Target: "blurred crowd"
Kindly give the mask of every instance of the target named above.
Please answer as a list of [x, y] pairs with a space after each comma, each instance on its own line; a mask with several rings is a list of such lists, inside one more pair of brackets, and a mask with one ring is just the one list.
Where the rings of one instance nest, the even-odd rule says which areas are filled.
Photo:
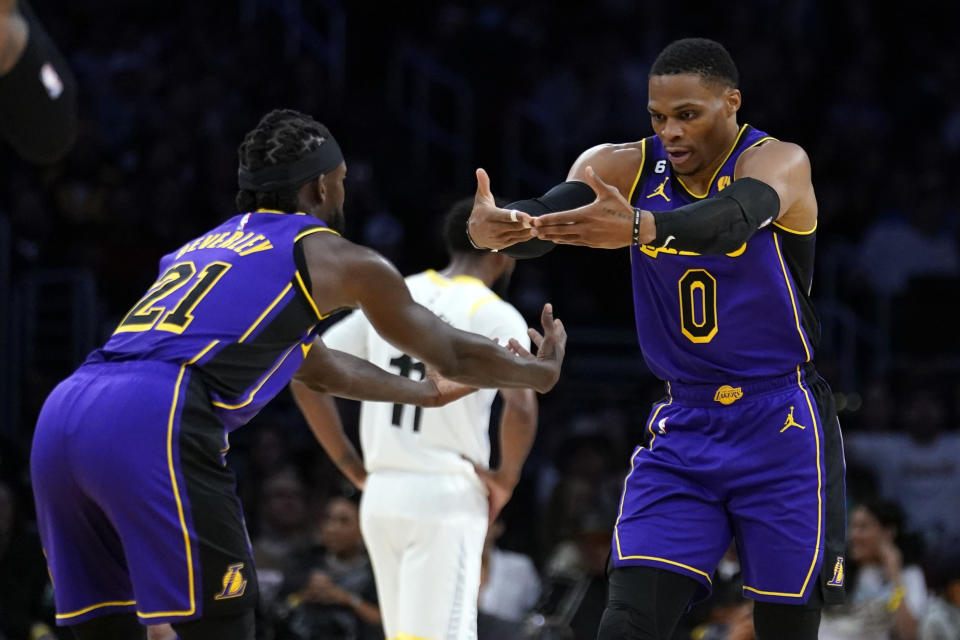
[[[890, 354], [881, 362], [858, 350], [849, 375], [838, 338], [827, 336], [817, 364], [837, 392], [847, 446], [849, 522], [845, 572], [850, 603], [824, 613], [823, 638], [960, 638], [960, 346], [948, 303], [960, 288], [960, 193], [951, 171], [960, 158], [960, 55], [938, 3], [921, 0], [903, 14], [881, 11], [868, 1], [756, 0], [695, 12], [660, 4], [605, 0], [559, 9], [550, 2], [436, 2], [414, 12], [401, 3], [269, 0], [206, 3], [97, 0], [69, 3], [33, 2], [74, 69], [81, 87], [81, 132], [73, 151], [55, 167], [31, 167], [0, 148], [0, 224], [9, 225], [10, 286], [43, 268], [90, 272], [96, 284], [97, 342], [155, 278], [157, 257], [233, 213], [237, 143], [263, 112], [280, 105], [304, 110], [330, 126], [347, 155], [347, 236], [384, 252], [404, 273], [444, 264], [434, 223], [450, 203], [473, 190], [472, 171], [452, 176], [450, 156], [469, 150], [465, 165], [487, 167], [497, 196], [519, 199], [558, 183], [580, 151], [599, 142], [634, 140], [651, 134], [645, 107], [647, 70], [656, 52], [674, 38], [695, 34], [726, 43], [740, 67], [744, 102], [740, 120], [804, 146], [810, 153], [821, 212], [813, 300], [857, 330], [850, 335]], [[510, 298], [530, 321], [544, 300], [552, 301], [570, 330], [569, 365], [558, 389], [541, 399], [540, 432], [516, 494], [488, 535], [480, 600], [480, 638], [592, 638], [605, 600], [604, 568], [629, 453], [641, 437], [643, 416], [664, 390], [645, 370], [630, 336], [633, 319], [625, 254], [562, 248], [517, 268]], [[313, 440], [287, 394], [233, 437], [229, 461], [237, 474], [261, 583], [260, 630], [264, 639], [381, 638], [375, 588], [357, 523], [357, 497]], [[0, 640], [53, 636], [51, 591], [33, 523], [26, 462], [33, 422], [45, 395], [69, 369], [36, 361], [20, 372], [20, 413], [0, 428]], [[454, 121], [468, 99], [469, 145], [424, 144], [427, 129], [409, 124], [391, 98], [400, 77], [392, 62], [409, 50], [469, 84], [469, 93], [434, 101], [436, 123]], [[676, 638], [751, 639], [750, 602], [741, 596], [736, 551], [733, 547], [718, 569], [712, 597], [691, 610]], [[547, 176], [507, 180], [514, 151]], [[538, 136], [509, 127], [519, 113], [536, 121]], [[355, 437], [357, 406], [340, 400], [347, 430]], [[890, 323], [882, 345], [868, 339], [882, 314]]]

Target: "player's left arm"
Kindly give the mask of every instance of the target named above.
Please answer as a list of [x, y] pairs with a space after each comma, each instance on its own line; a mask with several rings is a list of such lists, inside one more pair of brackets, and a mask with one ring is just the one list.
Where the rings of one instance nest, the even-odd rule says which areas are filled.
[[810, 231], [815, 227], [817, 218], [817, 205], [812, 181], [810, 161], [804, 149], [796, 144], [773, 140], [744, 151], [738, 159], [734, 174], [735, 182], [745, 178], [754, 179], [773, 189], [776, 193], [779, 203], [774, 219], [790, 229], [802, 232]]
[[309, 353], [292, 379], [312, 390], [348, 399], [387, 402], [432, 407], [442, 406], [474, 391], [474, 388], [449, 381], [434, 373], [430, 374], [421, 381], [413, 381], [408, 378], [394, 375], [363, 359], [341, 351], [327, 348], [319, 338], [315, 338]]
[[340, 471], [358, 490], [363, 490], [366, 477], [366, 473], [361, 456], [345, 433], [334, 398], [326, 393], [313, 390], [301, 381], [295, 379], [290, 382], [290, 389], [296, 403], [313, 434], [330, 459], [334, 462]]

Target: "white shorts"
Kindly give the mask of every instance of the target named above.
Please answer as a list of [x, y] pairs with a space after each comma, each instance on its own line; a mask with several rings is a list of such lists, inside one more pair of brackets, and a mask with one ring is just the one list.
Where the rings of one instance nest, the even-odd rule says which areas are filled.
[[438, 474], [391, 471], [378, 471], [368, 475], [360, 506], [361, 529], [373, 567], [384, 630], [387, 640], [475, 640], [482, 550], [487, 528], [488, 500], [476, 479], [460, 474]]

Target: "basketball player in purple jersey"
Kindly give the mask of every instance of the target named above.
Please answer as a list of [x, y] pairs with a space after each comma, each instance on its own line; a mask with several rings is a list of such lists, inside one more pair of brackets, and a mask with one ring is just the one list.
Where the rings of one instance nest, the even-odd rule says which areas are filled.
[[810, 299], [817, 214], [809, 161], [803, 149], [736, 121], [741, 101], [736, 66], [722, 45], [706, 39], [684, 39], [671, 44], [661, 52], [650, 70], [648, 107], [655, 136], [631, 143], [599, 145], [581, 154], [565, 181], [540, 198], [495, 208], [485, 172], [478, 171], [478, 192], [468, 232], [476, 244], [525, 257], [540, 255], [554, 243], [606, 248], [630, 247], [637, 332], [650, 371], [665, 381], [667, 396], [654, 407], [646, 422], [645, 442], [633, 452], [613, 535], [608, 603], [598, 638], [669, 638], [688, 604], [708, 595], [715, 567], [733, 538], [743, 567], [744, 595], [755, 600], [754, 623], [760, 640], [816, 639], [822, 605], [843, 598], [844, 466], [841, 436], [830, 389], [813, 368], [820, 327]]
[[126, 315], [108, 341], [50, 393], [39, 416], [30, 460], [40, 532], [53, 582], [58, 624], [71, 625], [78, 639], [145, 639], [145, 625], [171, 623], [182, 640], [253, 639], [256, 576], [232, 472], [225, 465], [229, 433], [247, 422], [295, 376], [309, 389], [353, 398], [430, 406], [461, 396], [464, 389], [393, 376], [363, 360], [325, 348], [313, 332], [319, 321], [337, 309], [360, 308], [384, 337], [450, 379], [474, 387], [531, 387], [545, 393], [559, 377], [566, 336], [547, 304], [543, 310], [544, 337], [530, 330], [539, 351], [536, 359], [498, 346], [486, 338], [455, 330], [412, 299], [398, 271], [379, 254], [342, 239], [345, 164], [335, 139], [323, 125], [297, 111], [281, 110], [268, 113], [240, 145], [238, 215], [161, 258], [158, 279]]

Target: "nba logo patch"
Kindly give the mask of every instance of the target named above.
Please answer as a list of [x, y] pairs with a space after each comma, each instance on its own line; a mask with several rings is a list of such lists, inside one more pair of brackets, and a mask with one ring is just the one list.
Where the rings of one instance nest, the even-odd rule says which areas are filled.
[[229, 566], [223, 577], [222, 582], [223, 590], [213, 597], [217, 600], [220, 600], [242, 596], [245, 591], [247, 581], [242, 575], [241, 571], [244, 567], [244, 563], [238, 563]]
[[838, 556], [834, 567], [832, 577], [826, 586], [837, 587], [844, 587], [844, 560], [843, 556]]
[[57, 100], [63, 92], [64, 88], [62, 80], [57, 72], [49, 62], [42, 65], [40, 72], [40, 79], [47, 93], [51, 100]]

